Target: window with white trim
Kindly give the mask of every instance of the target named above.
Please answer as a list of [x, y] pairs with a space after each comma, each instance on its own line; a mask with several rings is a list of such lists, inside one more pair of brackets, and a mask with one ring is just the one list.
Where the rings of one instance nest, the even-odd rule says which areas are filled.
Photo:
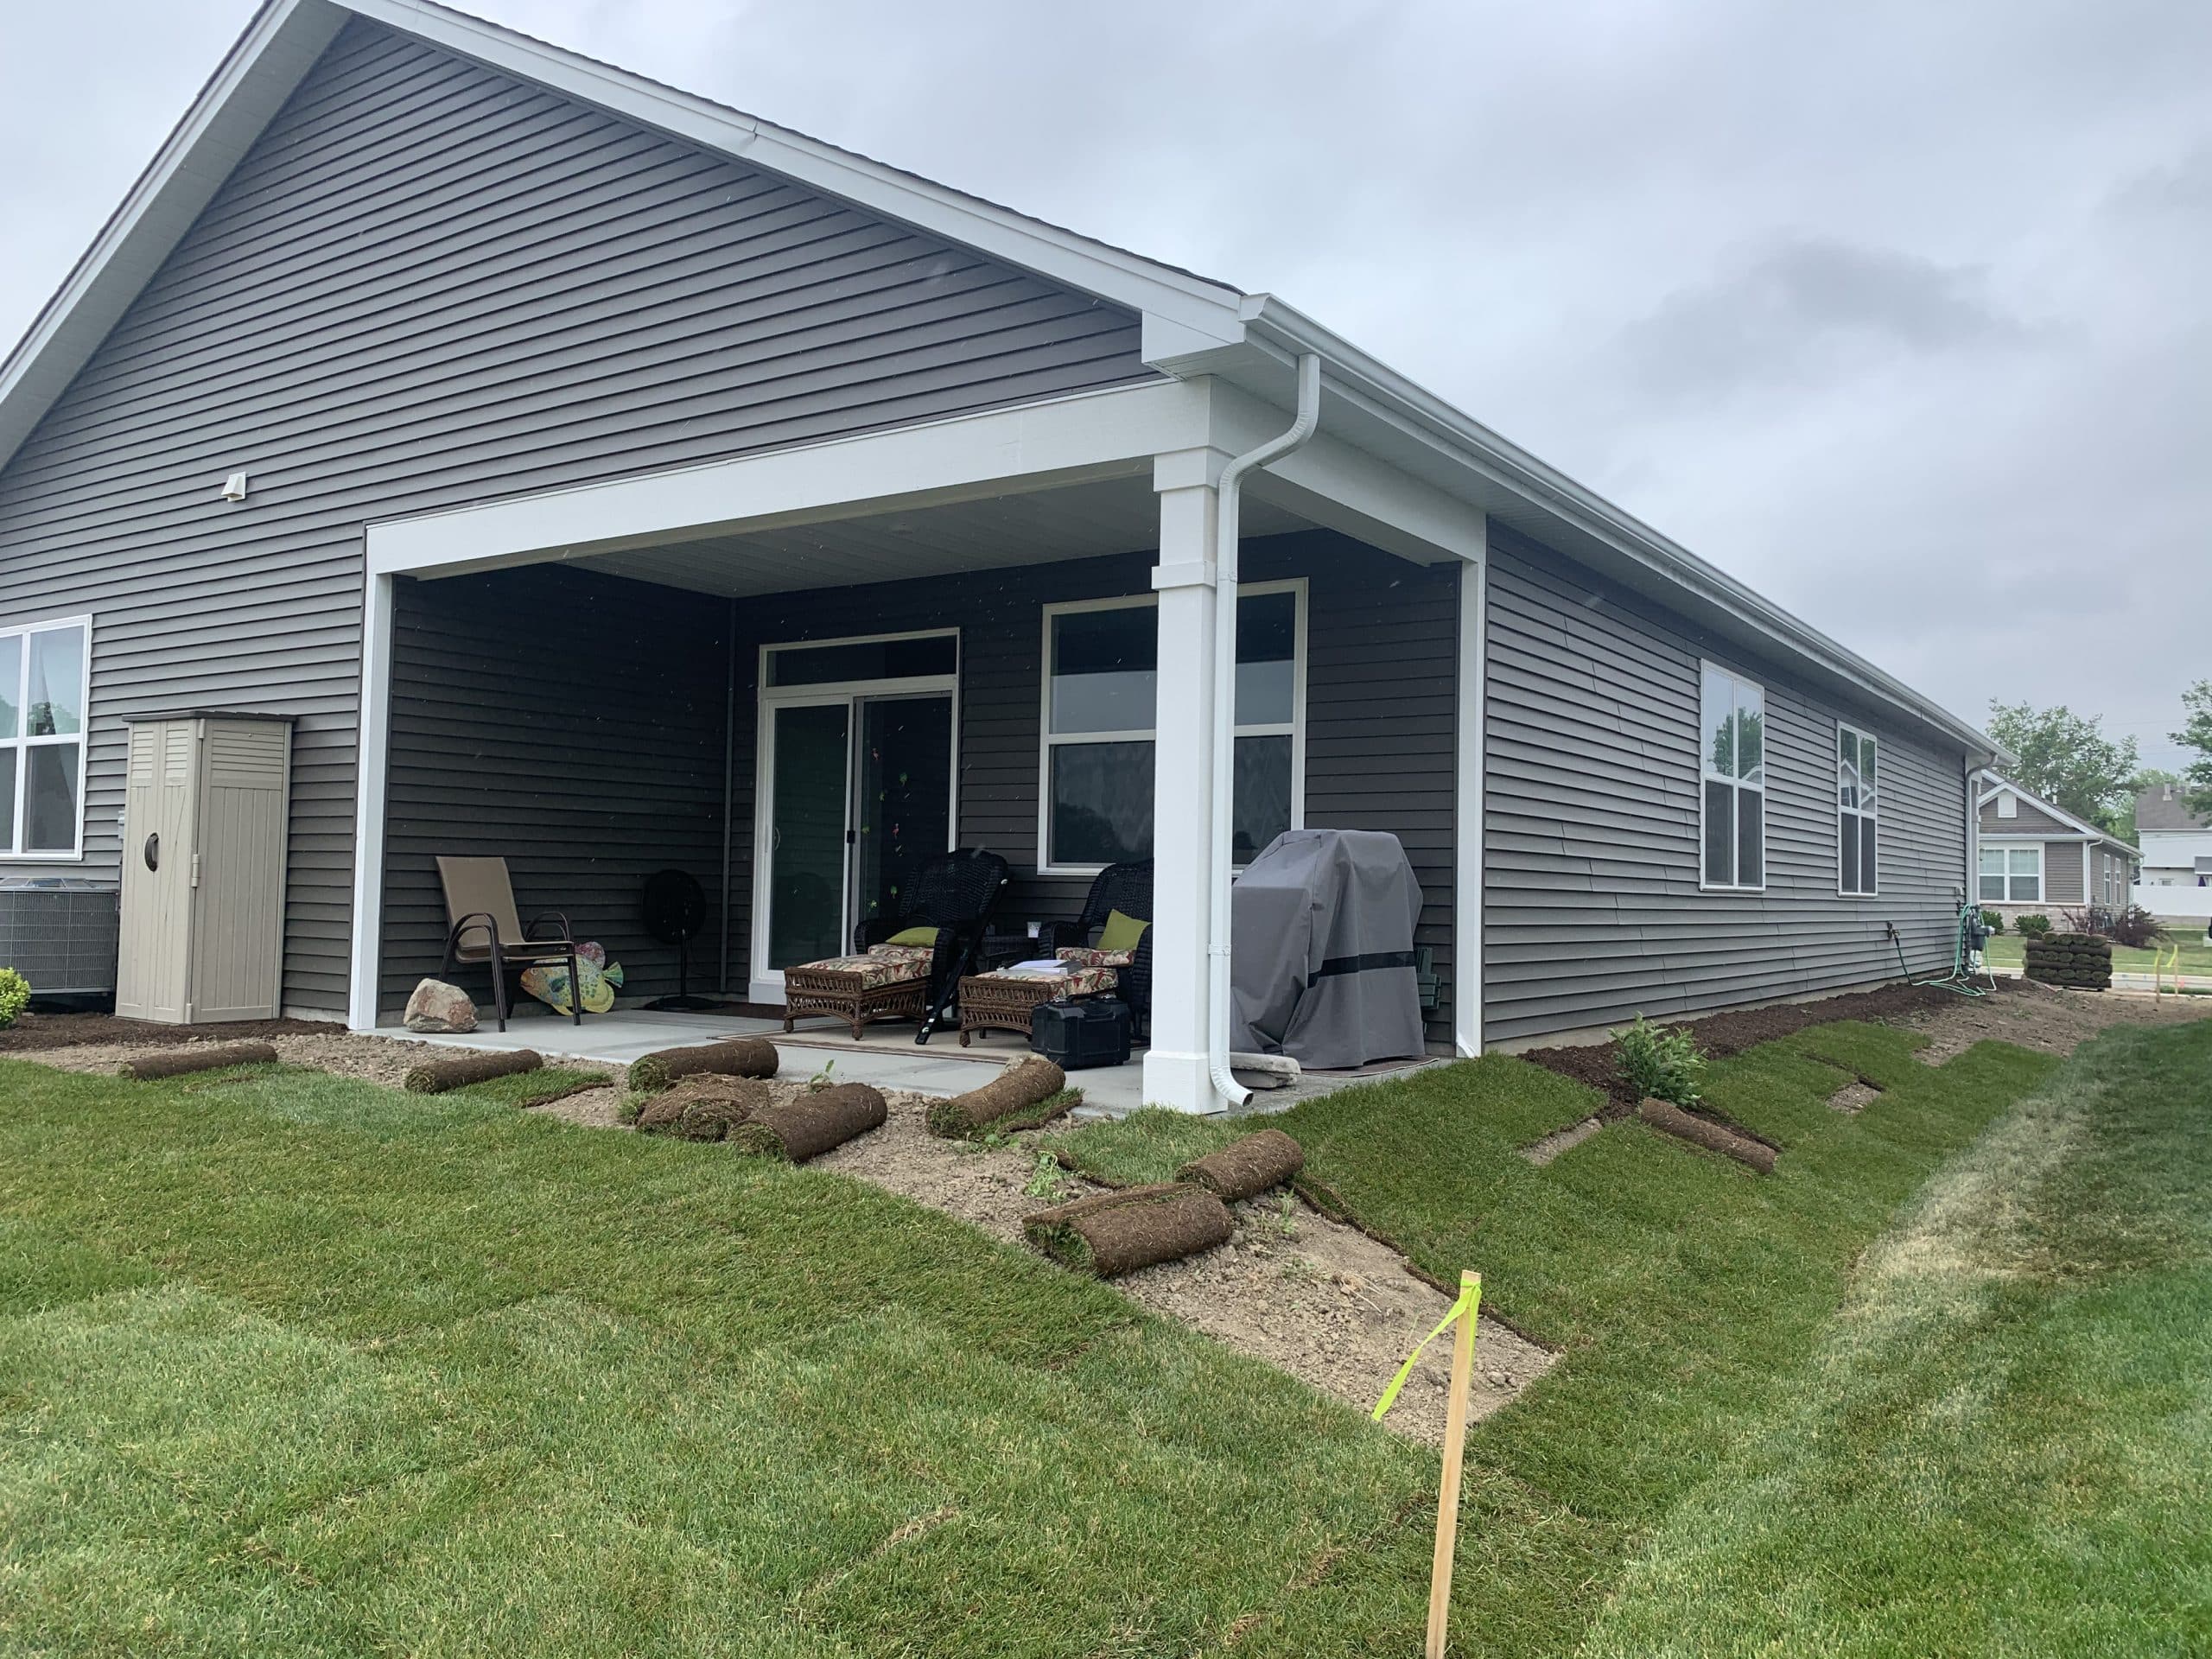
[[1764, 749], [1764, 688], [1710, 662], [1701, 664], [1701, 776], [1700, 810], [1701, 886], [1708, 889], [1763, 890], [1765, 765]]
[[1847, 896], [1873, 896], [1878, 893], [1878, 792], [1877, 740], [1872, 736], [1840, 724], [1837, 757], [1839, 893]]
[[[1153, 855], [1154, 732], [1158, 677], [1157, 601], [1145, 597], [1045, 607], [1044, 751], [1040, 784], [1039, 864], [1050, 871], [1082, 872]], [[1242, 865], [1302, 818], [1302, 734], [1306, 620], [1304, 582], [1244, 584], [1238, 596], [1234, 757], [1233, 860]]]
[[1982, 902], [2007, 903], [2042, 903], [2043, 848], [2039, 845], [2009, 847], [1984, 846], [1980, 850], [1978, 898]]
[[75, 620], [0, 629], [0, 856], [74, 858], [81, 855], [91, 620]]

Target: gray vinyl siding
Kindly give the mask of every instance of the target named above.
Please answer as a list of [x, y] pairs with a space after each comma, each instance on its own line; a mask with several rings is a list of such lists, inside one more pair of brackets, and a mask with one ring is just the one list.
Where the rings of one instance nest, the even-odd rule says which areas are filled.
[[[721, 717], [726, 663], [716, 644], [728, 603], [639, 583], [526, 571], [403, 587], [396, 655], [384, 997], [391, 1005], [438, 961], [442, 921], [432, 859], [438, 851], [502, 852], [516, 861], [518, 899], [568, 913], [659, 989], [671, 958], [625, 931], [642, 874], [669, 863], [691, 868], [712, 893], [720, 862]], [[732, 733], [730, 988], [741, 995], [749, 975], [760, 647], [765, 644], [949, 627], [960, 629], [958, 840], [1007, 856], [1015, 873], [1001, 911], [1009, 918], [1072, 917], [1090, 878], [1037, 874], [1043, 606], [1148, 593], [1152, 551], [938, 579], [815, 590], [740, 602], [734, 608], [737, 715]], [[1417, 934], [1448, 979], [1451, 970], [1452, 761], [1457, 589], [1453, 568], [1419, 568], [1335, 535], [1319, 533], [1248, 543], [1243, 569], [1251, 582], [1303, 577], [1308, 584], [1306, 823], [1390, 831], [1406, 845], [1426, 900]], [[591, 660], [591, 693], [571, 706], [550, 686], [524, 685], [537, 639], [561, 661], [579, 649]], [[511, 617], [517, 644], [472, 656], [483, 616]], [[695, 951], [695, 983], [709, 982], [720, 944], [710, 935]], [[1449, 1041], [1448, 1016], [1440, 1014], [1430, 1037]]]
[[[296, 715], [284, 964], [289, 1006], [341, 1008], [347, 970], [364, 524], [370, 521], [1143, 378], [1135, 316], [359, 20], [348, 25], [59, 403], [0, 474], [0, 623], [95, 613], [86, 863], [54, 870], [111, 876], [117, 867], [125, 716], [216, 705]], [[217, 499], [225, 474], [251, 474], [246, 505]]]
[[2075, 833], [2075, 827], [2045, 811], [2024, 797], [2018, 798], [2017, 816], [2009, 819], [1999, 817], [1995, 798], [1984, 803], [1980, 809], [1980, 834], [1986, 837], [2031, 837], [2048, 834], [2069, 835]]
[[[1418, 567], [1332, 533], [1319, 532], [1248, 542], [1242, 551], [1243, 576], [1252, 582], [1302, 577], [1308, 582], [1306, 825], [1389, 831], [1404, 843], [1425, 897], [1417, 937], [1448, 980], [1452, 962], [1453, 738], [1458, 576], [1451, 567]], [[1071, 917], [1080, 907], [1090, 878], [1037, 874], [1043, 605], [1147, 593], [1154, 552], [942, 579], [814, 591], [743, 604], [735, 779], [741, 869], [733, 878], [732, 986], [744, 985], [750, 936], [751, 853], [757, 713], [750, 715], [760, 644], [955, 626], [962, 630], [959, 841], [1006, 855], [1015, 871], [1001, 907], [1010, 918]], [[1449, 1041], [1448, 1005], [1430, 1024], [1432, 1040]]]
[[[1838, 709], [1775, 669], [1696, 639], [1687, 626], [1512, 532], [1494, 527], [1487, 604], [1484, 950], [1486, 1040], [1500, 1044], [1626, 1021], [1819, 993], [1897, 976], [1897, 961], [1885, 929], [1894, 921], [1914, 973], [1948, 965], [1966, 853], [1963, 758], [1908, 739], [1870, 711]], [[1766, 890], [1755, 894], [1699, 890], [1699, 663], [1703, 656], [1762, 683], [1767, 703]], [[1880, 740], [1883, 780], [1878, 897], [1839, 897], [1834, 753], [1838, 718]]]
[[2083, 843], [2078, 841], [2046, 842], [2044, 848], [2044, 893], [2046, 904], [2056, 906], [2079, 906], [2084, 903], [2083, 878], [2084, 858]]
[[[657, 996], [677, 990], [677, 953], [645, 931], [639, 907], [645, 877], [668, 866], [693, 873], [718, 907], [728, 652], [726, 605], [676, 589], [545, 566], [491, 575], [397, 584], [380, 1002], [398, 1007], [420, 976], [438, 970], [448, 921], [434, 861], [441, 854], [505, 857], [522, 918], [556, 911], [626, 969], [625, 994]], [[715, 944], [711, 931], [692, 950], [692, 987], [712, 987]], [[461, 977], [483, 1002], [488, 982], [480, 969]]]

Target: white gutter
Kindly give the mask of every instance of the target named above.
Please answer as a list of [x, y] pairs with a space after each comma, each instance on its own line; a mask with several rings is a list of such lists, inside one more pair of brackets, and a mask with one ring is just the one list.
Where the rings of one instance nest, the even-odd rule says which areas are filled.
[[1230, 1106], [1241, 1105], [1249, 1096], [1233, 1078], [1230, 1064], [1232, 836], [1239, 518], [1242, 479], [1247, 473], [1286, 457], [1308, 442], [1319, 425], [1321, 358], [1309, 352], [1297, 359], [1298, 390], [1295, 419], [1283, 434], [1228, 461], [1218, 481], [1211, 797], [1209, 975], [1207, 1012], [1209, 1065], [1214, 1090]]

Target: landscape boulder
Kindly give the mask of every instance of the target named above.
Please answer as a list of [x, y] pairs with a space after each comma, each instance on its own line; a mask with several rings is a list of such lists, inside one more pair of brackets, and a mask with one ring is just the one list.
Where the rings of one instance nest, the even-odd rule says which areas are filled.
[[404, 1020], [406, 1029], [421, 1033], [463, 1033], [475, 1031], [478, 1023], [472, 998], [460, 988], [435, 979], [423, 979], [408, 999]]

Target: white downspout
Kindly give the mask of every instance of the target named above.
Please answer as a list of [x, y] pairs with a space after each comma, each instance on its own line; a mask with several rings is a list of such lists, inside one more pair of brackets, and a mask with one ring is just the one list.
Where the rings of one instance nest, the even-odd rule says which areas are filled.
[[1294, 422], [1284, 433], [1227, 462], [1217, 482], [1218, 494], [1209, 862], [1211, 904], [1207, 1011], [1208, 1057], [1212, 1089], [1230, 1106], [1241, 1105], [1249, 1095], [1231, 1076], [1229, 1060], [1232, 904], [1234, 746], [1237, 609], [1239, 510], [1243, 474], [1279, 460], [1304, 446], [1318, 428], [1321, 358], [1305, 353], [1297, 359], [1297, 404]]

